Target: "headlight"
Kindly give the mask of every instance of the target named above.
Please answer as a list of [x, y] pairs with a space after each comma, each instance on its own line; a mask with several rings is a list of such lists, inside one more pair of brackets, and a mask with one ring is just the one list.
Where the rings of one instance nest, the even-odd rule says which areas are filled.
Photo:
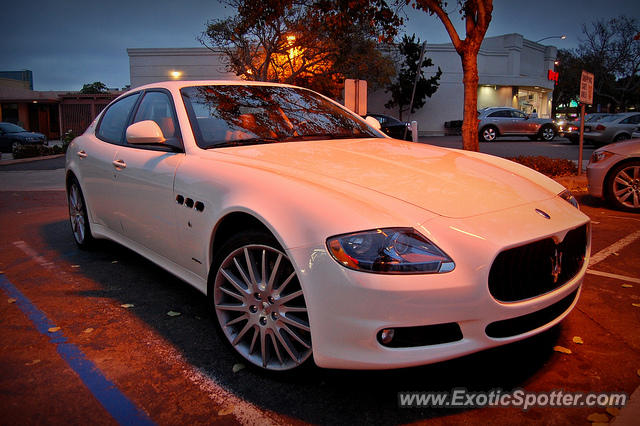
[[590, 162], [594, 163], [605, 160], [613, 155], [613, 153], [606, 151], [601, 151], [595, 150], [592, 154]]
[[339, 263], [351, 269], [368, 272], [392, 274], [425, 274], [451, 272], [455, 267], [453, 260], [434, 244], [412, 228], [385, 228], [331, 237], [326, 241], [330, 253]]
[[562, 198], [566, 201], [568, 202], [575, 207], [579, 209], [579, 205], [577, 201], [570, 191], [566, 190], [557, 195]]

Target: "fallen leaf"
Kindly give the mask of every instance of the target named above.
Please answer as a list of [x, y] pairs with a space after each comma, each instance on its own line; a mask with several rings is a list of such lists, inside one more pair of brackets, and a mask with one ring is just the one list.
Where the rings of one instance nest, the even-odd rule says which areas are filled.
[[179, 312], [173, 311], [169, 311], [168, 310], [167, 315], [172, 317], [176, 316], [180, 316], [182, 314]]
[[88, 328], [84, 330], [83, 333], [90, 333], [95, 330], [92, 328]]
[[53, 333], [54, 333], [60, 330], [62, 328], [58, 327], [52, 327], [48, 329], [48, 332]]
[[218, 416], [223, 416], [231, 414], [234, 412], [234, 407], [225, 407], [218, 411]]
[[614, 416], [614, 417], [619, 415], [620, 411], [618, 408], [614, 407], [607, 407], [605, 411], [612, 416]]
[[132, 304], [127, 303], [125, 304], [121, 304], [120, 306], [124, 308], [131, 308], [135, 306]]
[[72, 268], [80, 268], [80, 265], [74, 264], [76, 265], [71, 265]]
[[640, 303], [632, 303], [632, 306], [636, 307], [640, 307]]
[[637, 370], [637, 375], [640, 376], [640, 369]]
[[245, 365], [241, 363], [237, 363], [233, 365], [232, 369], [233, 373], [236, 373], [240, 371], [245, 368]]
[[584, 344], [584, 342], [582, 338], [578, 336], [574, 336], [573, 338], [573, 342], [577, 344]]
[[625, 288], [631, 288], [634, 286], [630, 284], [622, 284], [622, 287]]
[[587, 420], [592, 423], [607, 423], [609, 422], [609, 418], [606, 414], [602, 413], [593, 413], [587, 417]]
[[31, 362], [27, 363], [24, 364], [27, 366], [35, 365], [36, 364], [41, 362], [41, 360], [39, 359], [35, 359]]
[[10, 305], [11, 304], [16, 302], [16, 299], [14, 298], [11, 298], [7, 299], [7, 301]]
[[115, 260], [110, 263], [114, 264], [117, 264], [118, 262], [119, 261]]
[[612, 255], [619, 256], [619, 253], [615, 252], [611, 254], [614, 254]]
[[22, 212], [20, 211], [15, 212], [18, 214], [22, 214]]
[[571, 354], [573, 352], [569, 349], [561, 346], [554, 346], [553, 349], [554, 351], [563, 353], [567, 354]]

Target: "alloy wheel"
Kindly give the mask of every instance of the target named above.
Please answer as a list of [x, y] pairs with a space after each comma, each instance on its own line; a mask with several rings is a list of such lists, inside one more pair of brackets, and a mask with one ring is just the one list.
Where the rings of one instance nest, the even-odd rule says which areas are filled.
[[542, 139], [546, 141], [550, 141], [554, 138], [555, 134], [555, 132], [553, 128], [549, 127], [544, 127], [542, 130]]
[[482, 133], [483, 137], [483, 141], [484, 140], [488, 142], [491, 142], [495, 140], [497, 136], [496, 131], [493, 127], [488, 127], [484, 129], [483, 129]]
[[630, 209], [640, 209], [640, 165], [636, 164], [633, 164], [618, 171], [614, 178], [612, 190], [613, 195], [618, 203], [623, 206]]
[[267, 245], [249, 244], [235, 249], [223, 260], [216, 274], [214, 285], [214, 305], [218, 320], [224, 334], [233, 347], [240, 355], [253, 364], [268, 370], [287, 370], [297, 367], [306, 361], [312, 353], [309, 322], [306, 304], [301, 286], [290, 260], [283, 252]]
[[72, 231], [76, 242], [81, 245], [85, 242], [86, 221], [83, 199], [77, 184], [73, 183], [71, 186], [69, 193], [69, 212]]

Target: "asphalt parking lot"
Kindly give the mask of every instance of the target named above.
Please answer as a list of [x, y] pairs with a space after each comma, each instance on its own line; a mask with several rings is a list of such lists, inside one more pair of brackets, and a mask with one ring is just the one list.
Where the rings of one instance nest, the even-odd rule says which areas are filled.
[[[213, 331], [205, 299], [197, 291], [122, 246], [105, 242], [91, 252], [80, 251], [74, 246], [68, 223], [65, 195], [53, 181], [44, 192], [37, 185], [60, 174], [59, 167], [36, 163], [0, 173], [13, 173], [11, 186], [6, 178], [0, 186], [0, 295], [0, 414], [4, 424], [56, 424], [60, 423], [205, 424], [216, 422], [238, 424], [391, 424], [429, 421], [434, 424], [512, 424], [516, 423], [589, 424], [588, 417], [596, 413], [617, 424], [637, 424], [637, 405], [624, 408], [620, 414], [597, 407], [534, 407], [525, 412], [517, 408], [449, 408], [399, 409], [398, 391], [449, 391], [457, 387], [477, 391], [524, 389], [539, 392], [561, 389], [567, 392], [635, 392], [640, 383], [640, 215], [616, 211], [583, 192], [577, 194], [583, 211], [593, 219], [592, 260], [577, 307], [563, 323], [548, 332], [525, 341], [443, 363], [416, 368], [388, 371], [344, 371], [311, 369], [281, 378], [242, 368]], [[569, 349], [572, 353], [554, 352], [555, 345]], [[638, 404], [638, 392], [631, 400]], [[578, 336], [583, 344], [573, 342]]]

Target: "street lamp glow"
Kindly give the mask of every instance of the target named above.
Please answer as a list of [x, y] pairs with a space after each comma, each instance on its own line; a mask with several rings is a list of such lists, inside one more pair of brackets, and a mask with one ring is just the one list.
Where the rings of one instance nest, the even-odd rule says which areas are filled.
[[170, 72], [170, 76], [175, 79], [180, 78], [182, 76], [182, 72], [180, 71], [175, 71], [175, 70]]
[[549, 39], [558, 38], [562, 40], [564, 40], [566, 39], [566, 35], [561, 35], [557, 36], [551, 36], [543, 38], [539, 40], [535, 41], [535, 43], [538, 43], [545, 40]]

